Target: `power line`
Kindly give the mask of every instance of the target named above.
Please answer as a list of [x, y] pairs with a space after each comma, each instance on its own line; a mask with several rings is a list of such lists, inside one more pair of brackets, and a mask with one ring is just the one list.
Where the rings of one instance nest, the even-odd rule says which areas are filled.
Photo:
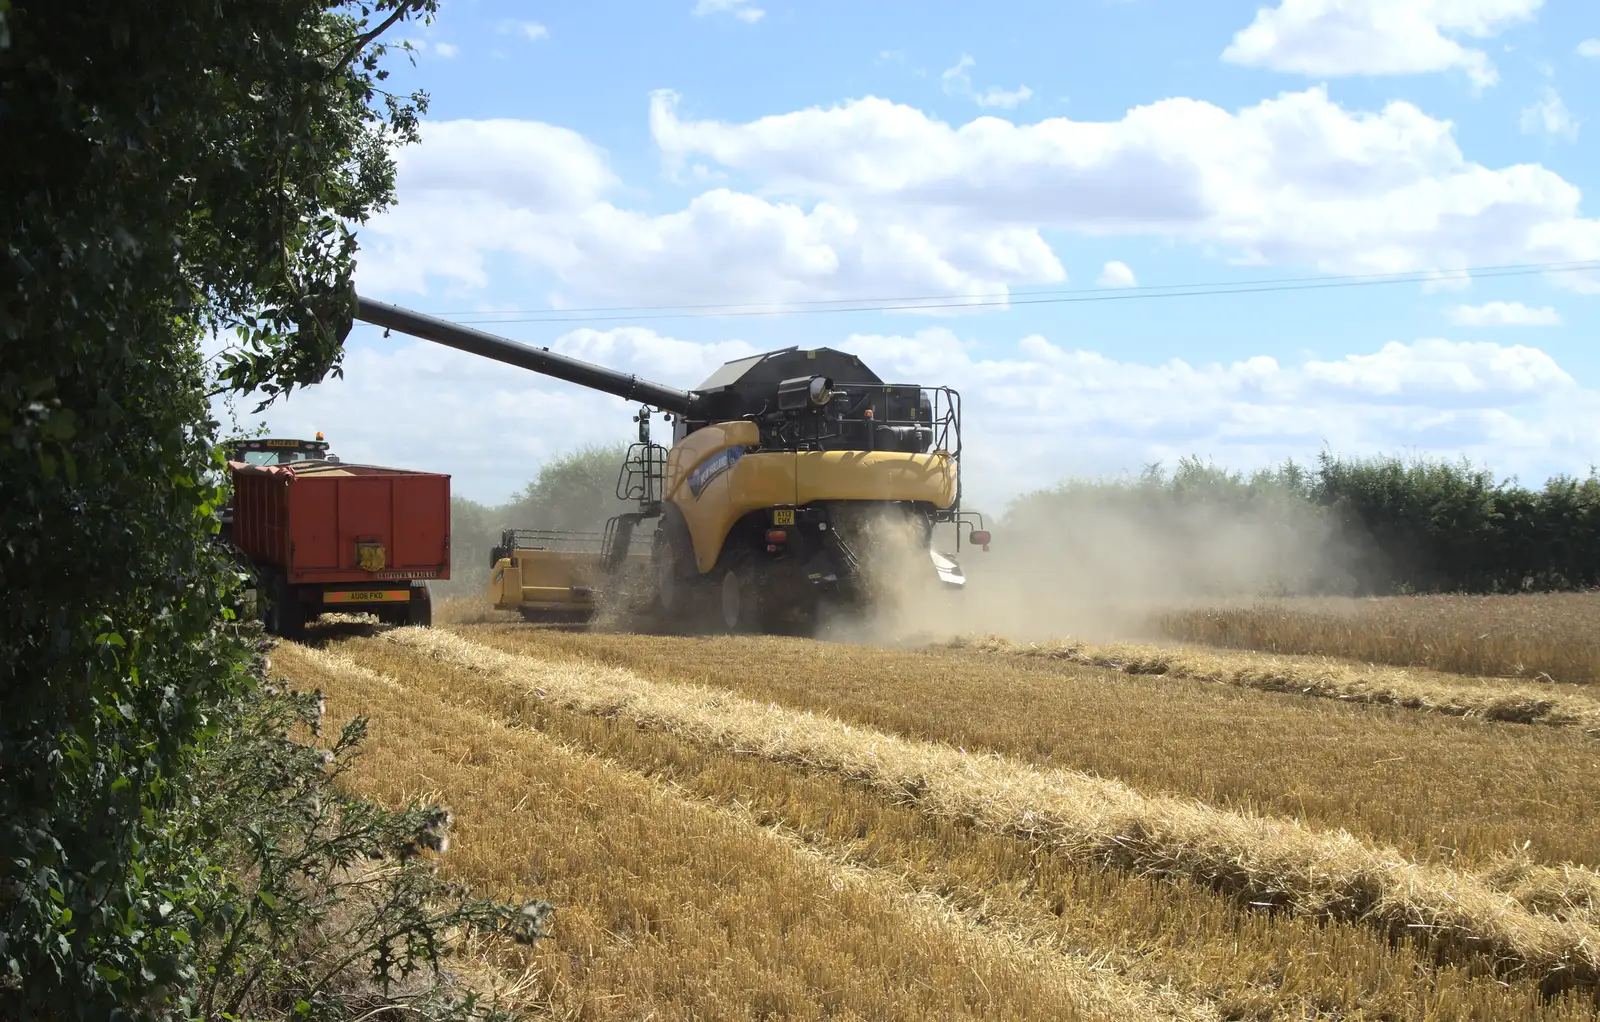
[[[928, 311], [944, 309], [1116, 301], [1330, 289], [1427, 282], [1440, 279], [1436, 270], [1401, 273], [1277, 278], [1256, 280], [1094, 289], [1090, 288], [869, 299], [826, 299], [765, 303], [596, 307], [565, 310], [511, 310], [495, 313], [475, 312], [431, 313], [439, 317], [466, 316], [459, 321], [466, 325], [621, 321], [640, 318], [661, 319], [722, 318], [886, 311]], [[1491, 279], [1549, 273], [1600, 271], [1600, 260], [1471, 267], [1447, 272]], [[593, 316], [589, 313], [628, 313], [624, 315]]]
[[999, 292], [904, 296], [873, 298], [820, 299], [764, 302], [580, 307], [560, 310], [473, 310], [427, 313], [439, 317], [457, 316], [572, 315], [594, 313], [763, 308], [875, 303], [938, 301], [963, 301], [972, 299], [1091, 294], [1118, 293], [1139, 293], [1183, 289], [1345, 281], [1365, 281], [1402, 283], [1435, 280], [1440, 272], [1491, 277], [1546, 272], [1582, 271], [1600, 268], [1600, 261], [1579, 261], [1491, 265], [1443, 271], [1436, 270], [1272, 278], [1235, 281], [1217, 281], [1167, 285], [1142, 285], [1119, 288], [1029, 289], [1022, 288]]

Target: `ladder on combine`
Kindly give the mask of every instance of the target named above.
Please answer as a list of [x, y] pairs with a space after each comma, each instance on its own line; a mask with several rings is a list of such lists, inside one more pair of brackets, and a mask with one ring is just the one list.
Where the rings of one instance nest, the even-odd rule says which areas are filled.
[[661, 516], [664, 499], [664, 480], [667, 457], [667, 448], [650, 441], [649, 408], [641, 408], [633, 420], [639, 423], [639, 440], [629, 447], [618, 476], [616, 496], [619, 500], [635, 502], [639, 510], [614, 516], [607, 521], [602, 542], [601, 565], [603, 574], [609, 577], [619, 568], [630, 551], [634, 532], [642, 521]]

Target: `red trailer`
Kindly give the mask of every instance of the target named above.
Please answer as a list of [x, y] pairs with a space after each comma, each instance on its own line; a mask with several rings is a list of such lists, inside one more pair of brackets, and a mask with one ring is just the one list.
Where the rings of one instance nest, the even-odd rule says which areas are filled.
[[258, 598], [265, 598], [268, 630], [285, 637], [297, 634], [307, 620], [328, 612], [372, 612], [388, 623], [431, 626], [431, 601], [426, 582], [450, 578], [450, 500], [448, 475], [320, 460], [275, 464], [230, 463], [233, 482], [230, 531], [233, 544], [254, 569], [258, 579]]

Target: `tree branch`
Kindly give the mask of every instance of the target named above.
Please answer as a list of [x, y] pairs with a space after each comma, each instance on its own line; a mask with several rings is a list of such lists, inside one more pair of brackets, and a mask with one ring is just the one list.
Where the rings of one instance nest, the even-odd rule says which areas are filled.
[[421, 10], [426, 4], [428, 0], [401, 0], [395, 10], [375, 28], [358, 36], [351, 48], [329, 72], [329, 77], [339, 74], [368, 46], [394, 25], [411, 13]]

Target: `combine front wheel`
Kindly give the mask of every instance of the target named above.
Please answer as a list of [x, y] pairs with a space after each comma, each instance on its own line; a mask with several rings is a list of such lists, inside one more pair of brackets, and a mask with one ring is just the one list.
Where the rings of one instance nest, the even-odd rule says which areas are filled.
[[671, 628], [690, 627], [696, 616], [702, 587], [697, 585], [692, 545], [682, 520], [670, 514], [656, 532], [652, 554], [654, 581], [654, 600], [664, 624]]
[[733, 633], [749, 633], [759, 631], [763, 625], [762, 600], [758, 576], [748, 561], [740, 561], [722, 573], [720, 599], [722, 623], [726, 630]]

